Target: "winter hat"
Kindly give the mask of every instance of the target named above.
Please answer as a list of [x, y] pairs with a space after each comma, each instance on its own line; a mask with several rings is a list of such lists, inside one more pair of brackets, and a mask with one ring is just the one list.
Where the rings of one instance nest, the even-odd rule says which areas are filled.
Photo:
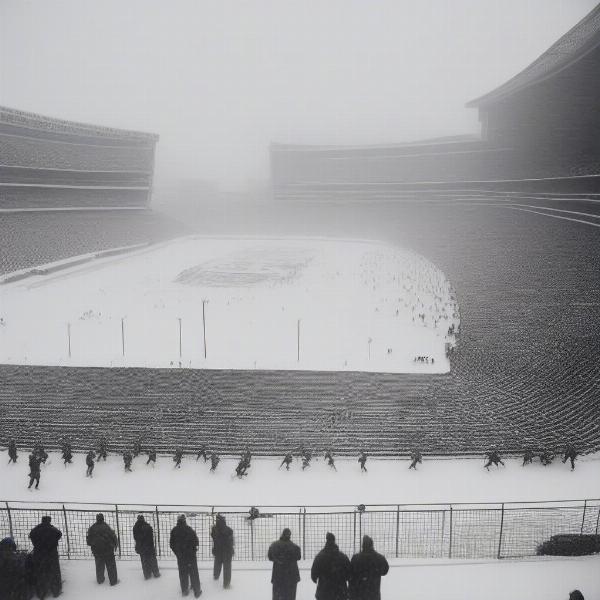
[[185, 524], [186, 522], [186, 516], [183, 514], [182, 514], [178, 516], [177, 521], [178, 524]]
[[363, 535], [362, 546], [362, 550], [365, 551], [372, 551], [374, 547], [373, 541], [371, 537], [367, 535]]
[[102, 513], [98, 513], [96, 516], [96, 521], [99, 523], [103, 523], [104, 521], [104, 515]]
[[334, 544], [336, 540], [335, 535], [329, 532], [326, 535], [326, 542], [329, 544]]
[[281, 539], [284, 540], [290, 540], [291, 536], [291, 530], [288, 528], [284, 528], [281, 535]]
[[141, 522], [144, 522], [145, 520], [144, 516], [141, 513], [139, 516], [138, 514], [137, 520]]
[[51, 521], [51, 517], [47, 515], [46, 516], [42, 516], [41, 521], [43, 523], [50, 523]]
[[3, 550], [7, 549], [9, 550], [16, 551], [16, 544], [13, 538], [11, 537], [6, 537], [0, 541], [0, 549]]

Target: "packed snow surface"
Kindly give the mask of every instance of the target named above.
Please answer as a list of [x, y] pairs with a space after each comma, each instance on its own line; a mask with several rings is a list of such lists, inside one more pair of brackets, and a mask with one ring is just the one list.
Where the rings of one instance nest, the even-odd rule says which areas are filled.
[[299, 459], [295, 460], [289, 472], [279, 467], [281, 459], [253, 458], [248, 476], [240, 480], [234, 476], [237, 459], [223, 458], [214, 475], [209, 472], [210, 464], [189, 455], [185, 456], [180, 469], [175, 469], [171, 456], [159, 456], [155, 467], [146, 464], [146, 455], [134, 459], [132, 473], [124, 472], [122, 458], [117, 455], [109, 455], [107, 462], [97, 462], [92, 478], [85, 478], [85, 455], [75, 453], [72, 465], [64, 466], [58, 453], [52, 452], [42, 470], [40, 488], [28, 490], [28, 452], [20, 449], [18, 463], [9, 465], [6, 452], [0, 453], [1, 500], [68, 502], [117, 503], [162, 505], [253, 506], [356, 505], [445, 503], [510, 502], [600, 499], [600, 480], [597, 476], [600, 456], [592, 455], [579, 458], [574, 471], [558, 460], [545, 468], [538, 462], [523, 468], [519, 459], [505, 459], [506, 467], [483, 469], [483, 459], [424, 459], [417, 471], [408, 470], [409, 460], [369, 459], [366, 464], [368, 473], [361, 473], [356, 459], [336, 459], [337, 472], [327, 466], [322, 456], [314, 458], [309, 468], [302, 472]]
[[[409, 599], [416, 600], [502, 600], [524, 598], [531, 600], [567, 600], [570, 590], [579, 589], [586, 599], [600, 598], [600, 558], [596, 556], [573, 559], [539, 559], [532, 561], [454, 562], [434, 561], [425, 562], [391, 560], [389, 574], [382, 578], [381, 593], [383, 600]], [[62, 599], [69, 600], [174, 600], [181, 598], [176, 562], [160, 560], [161, 578], [144, 581], [139, 563], [129, 561], [118, 561], [117, 566], [120, 583], [114, 587], [96, 584], [93, 561], [63, 561], [61, 566], [64, 583]], [[231, 589], [224, 590], [220, 581], [212, 581], [212, 565], [200, 562], [201, 599], [236, 600], [263, 600], [271, 597], [270, 562], [246, 564], [234, 563]], [[310, 562], [300, 562], [300, 580], [297, 590], [297, 600], [314, 600], [316, 587], [310, 579]]]
[[446, 344], [454, 345], [459, 326], [459, 311], [454, 292], [443, 273], [425, 258], [408, 250], [373, 242], [324, 239], [252, 239], [189, 237], [120, 256], [98, 259], [43, 275], [36, 275], [0, 286], [0, 363], [85, 366], [191, 367], [196, 368], [344, 370], [387, 372], [447, 372]]

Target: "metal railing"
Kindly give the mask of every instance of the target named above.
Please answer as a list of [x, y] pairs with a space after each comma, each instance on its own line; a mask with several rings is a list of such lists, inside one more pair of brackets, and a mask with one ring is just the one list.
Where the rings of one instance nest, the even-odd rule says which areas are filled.
[[86, 533], [98, 512], [103, 512], [106, 521], [116, 532], [119, 542], [118, 557], [126, 560], [136, 557], [132, 529], [138, 514], [143, 514], [154, 529], [156, 552], [159, 557], [173, 557], [169, 545], [169, 536], [179, 514], [186, 514], [188, 523], [196, 530], [199, 539], [198, 560], [212, 560], [212, 544], [210, 530], [218, 513], [223, 514], [235, 535], [235, 560], [265, 560], [270, 543], [279, 538], [283, 528], [290, 527], [294, 541], [301, 547], [303, 559], [312, 559], [323, 546], [326, 532], [334, 533], [341, 550], [349, 555], [359, 551], [362, 536], [367, 534], [373, 538], [377, 550], [390, 558], [440, 558], [463, 559], [515, 558], [535, 556], [538, 545], [557, 534], [598, 534], [600, 522], [600, 499], [589, 500], [516, 503], [396, 505], [360, 506], [316, 506], [258, 507], [258, 516], [252, 519], [248, 508], [236, 506], [157, 506], [145, 505], [29, 503], [3, 502], [0, 506], [0, 538], [11, 535], [21, 549], [30, 548], [29, 531], [46, 515], [51, 515], [53, 524], [64, 532], [58, 550], [62, 557], [73, 559], [92, 557], [86, 542]]

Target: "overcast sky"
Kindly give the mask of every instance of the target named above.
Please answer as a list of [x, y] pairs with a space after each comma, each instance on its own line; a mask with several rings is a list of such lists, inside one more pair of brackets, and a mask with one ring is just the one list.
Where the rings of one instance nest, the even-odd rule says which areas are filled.
[[441, 135], [478, 132], [476, 111], [464, 108], [465, 102], [497, 86], [523, 68], [595, 6], [594, 0], [39, 0], [0, 0], [0, 104], [64, 118], [160, 133], [157, 167], [159, 179], [175, 176], [216, 180], [227, 186], [268, 177], [268, 144], [272, 141], [322, 143], [368, 143], [397, 142]]

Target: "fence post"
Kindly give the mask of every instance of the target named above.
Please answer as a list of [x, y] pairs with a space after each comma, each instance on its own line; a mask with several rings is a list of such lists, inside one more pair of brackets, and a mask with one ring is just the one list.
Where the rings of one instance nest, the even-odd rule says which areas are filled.
[[582, 519], [581, 530], [580, 534], [583, 535], [585, 523], [586, 514], [587, 504], [587, 498], [585, 501], [584, 499], [583, 515]]
[[356, 553], [356, 510], [354, 510], [353, 515], [353, 553]]
[[251, 551], [251, 559], [253, 562], [254, 558], [254, 527], [253, 522], [254, 524], [254, 519], [250, 519], [250, 531]]
[[303, 559], [306, 559], [305, 552], [306, 554], [306, 538], [305, 540], [306, 532], [306, 507], [303, 508], [302, 517], [302, 541], [303, 539], [302, 555]]
[[67, 514], [66, 509], [64, 504], [63, 503], [62, 508], [64, 521], [65, 535], [67, 546], [67, 557], [70, 561], [70, 542], [68, 525]]
[[158, 555], [160, 558], [161, 554], [161, 543], [160, 528], [160, 524], [159, 513], [157, 505], [155, 507], [155, 519], [156, 531], [157, 533], [155, 538], [158, 551]]
[[400, 507], [398, 504], [397, 508], [396, 519], [396, 536], [395, 551], [395, 555], [397, 559], [399, 555], [399, 534], [400, 512]]
[[120, 531], [119, 518], [118, 505], [115, 505], [116, 524], [117, 528], [117, 537], [118, 543], [119, 557], [120, 559], [122, 554], [121, 545], [121, 540]]
[[502, 538], [503, 534], [503, 526], [504, 520], [505, 504], [503, 503], [502, 502], [501, 515], [500, 531], [499, 538], [498, 549], [497, 554], [497, 558], [500, 559], [501, 557]]
[[8, 519], [9, 525], [9, 529], [10, 537], [14, 539], [13, 526], [11, 512], [8, 502], [5, 502], [6, 506]]
[[452, 552], [453, 530], [453, 508], [451, 504], [450, 507], [449, 528], [449, 557], [451, 560], [452, 556]]

